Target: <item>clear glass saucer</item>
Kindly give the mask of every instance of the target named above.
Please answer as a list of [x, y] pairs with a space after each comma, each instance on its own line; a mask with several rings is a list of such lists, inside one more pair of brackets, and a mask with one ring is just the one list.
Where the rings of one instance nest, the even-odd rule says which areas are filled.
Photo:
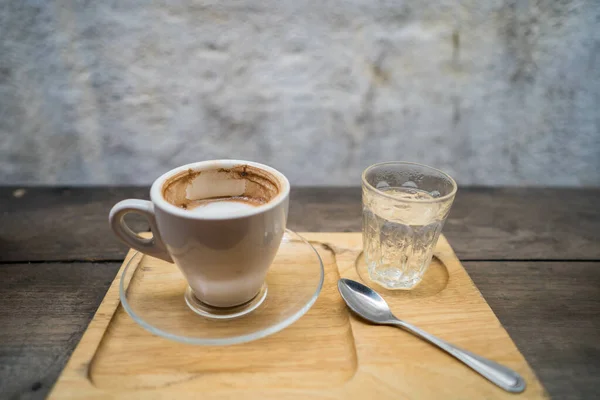
[[136, 323], [156, 335], [183, 343], [202, 345], [227, 345], [252, 341], [280, 331], [295, 322], [309, 310], [316, 300], [322, 288], [324, 277], [323, 263], [318, 253], [310, 243], [291, 230], [286, 230], [277, 254], [267, 274], [265, 291], [266, 295], [252, 311], [233, 319], [217, 319], [204, 317], [189, 307], [189, 291], [186, 299], [187, 283], [176, 265], [137, 252], [128, 262], [122, 274], [120, 284], [120, 298], [123, 307]]

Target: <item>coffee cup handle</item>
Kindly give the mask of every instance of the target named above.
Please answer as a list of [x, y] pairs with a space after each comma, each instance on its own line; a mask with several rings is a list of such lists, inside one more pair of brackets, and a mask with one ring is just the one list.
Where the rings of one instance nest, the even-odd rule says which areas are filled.
[[[157, 227], [153, 204], [149, 201], [134, 199], [126, 199], [114, 205], [109, 214], [109, 223], [112, 230], [119, 239], [129, 246], [145, 254], [173, 263], [173, 260], [167, 251], [164, 243], [161, 238]], [[129, 213], [136, 213], [144, 216], [149, 222], [152, 233], [152, 238], [143, 238], [132, 231], [125, 221], [124, 216]]]

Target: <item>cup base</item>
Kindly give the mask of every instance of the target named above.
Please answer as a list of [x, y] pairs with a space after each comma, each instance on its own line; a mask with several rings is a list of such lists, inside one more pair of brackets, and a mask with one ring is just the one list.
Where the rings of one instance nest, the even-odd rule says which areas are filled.
[[217, 307], [209, 305], [199, 300], [194, 294], [190, 286], [188, 286], [185, 292], [184, 297], [187, 305], [192, 311], [201, 316], [212, 319], [231, 319], [240, 317], [249, 314], [260, 306], [264, 301], [267, 295], [268, 290], [266, 283], [264, 283], [256, 296], [247, 302], [233, 307]]

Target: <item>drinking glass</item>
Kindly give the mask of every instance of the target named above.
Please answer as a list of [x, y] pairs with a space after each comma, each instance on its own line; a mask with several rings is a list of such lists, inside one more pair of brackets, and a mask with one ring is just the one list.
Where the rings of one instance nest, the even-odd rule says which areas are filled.
[[362, 174], [363, 238], [364, 254], [370, 279], [388, 289], [412, 289], [420, 283], [431, 261], [435, 246], [454, 199], [457, 188], [456, 182], [446, 173], [431, 167], [414, 163], [402, 162], [386, 162], [370, 166]]

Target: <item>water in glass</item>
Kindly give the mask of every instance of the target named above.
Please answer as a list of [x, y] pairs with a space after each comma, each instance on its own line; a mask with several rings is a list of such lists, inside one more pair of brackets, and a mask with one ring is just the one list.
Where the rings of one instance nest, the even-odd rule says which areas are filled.
[[433, 251], [451, 204], [441, 202], [426, 202], [440, 196], [437, 191], [429, 192], [412, 187], [384, 187], [377, 188], [382, 194], [363, 188], [363, 242], [369, 275], [372, 280], [389, 289], [411, 289], [419, 283], [432, 258]]

